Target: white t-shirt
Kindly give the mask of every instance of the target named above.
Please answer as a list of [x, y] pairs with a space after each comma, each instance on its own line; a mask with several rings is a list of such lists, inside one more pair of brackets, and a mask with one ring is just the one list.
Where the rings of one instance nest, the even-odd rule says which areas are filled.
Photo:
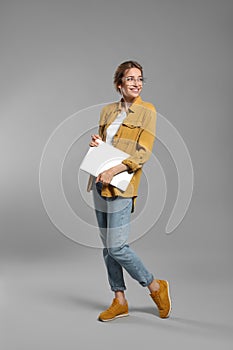
[[112, 144], [113, 139], [119, 128], [126, 116], [126, 112], [125, 111], [121, 111], [117, 116], [113, 122], [108, 126], [106, 136], [106, 143], [111, 144]]

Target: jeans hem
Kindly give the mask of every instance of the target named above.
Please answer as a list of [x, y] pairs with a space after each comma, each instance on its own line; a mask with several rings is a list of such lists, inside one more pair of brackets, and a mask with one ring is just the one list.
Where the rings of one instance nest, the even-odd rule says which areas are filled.
[[126, 287], [111, 287], [111, 290], [114, 292], [121, 291], [125, 291], [126, 289]]
[[143, 287], [147, 287], [153, 282], [154, 278], [152, 275], [152, 278], [149, 282], [145, 283], [140, 283]]

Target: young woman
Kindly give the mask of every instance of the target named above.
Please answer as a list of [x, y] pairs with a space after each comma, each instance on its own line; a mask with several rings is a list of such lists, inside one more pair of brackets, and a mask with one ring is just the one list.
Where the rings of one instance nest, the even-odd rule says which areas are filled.
[[[167, 281], [155, 279], [129, 245], [128, 240], [131, 214], [134, 210], [143, 165], [149, 158], [152, 150], [155, 137], [156, 113], [155, 107], [150, 103], [143, 101], [140, 96], [143, 86], [143, 67], [135, 61], [126, 61], [119, 65], [114, 75], [114, 84], [116, 89], [122, 96], [120, 101], [106, 106], [102, 109], [99, 124], [99, 133], [93, 135], [89, 146], [98, 147], [98, 140], [102, 140], [120, 149], [130, 155], [122, 163], [100, 173], [95, 180], [89, 181], [89, 190], [92, 188], [97, 220], [103, 245], [103, 255], [107, 270], [110, 287], [114, 294], [114, 298], [110, 307], [99, 315], [99, 321], [108, 321], [128, 315], [128, 306], [125, 294], [126, 287], [124, 282], [123, 269], [127, 271], [131, 277], [138, 281], [142, 286], [148, 288], [152, 299], [156, 303], [161, 318], [169, 317], [171, 306], [169, 291], [169, 285]], [[124, 170], [134, 174], [129, 185], [124, 192], [109, 184], [113, 177]]]

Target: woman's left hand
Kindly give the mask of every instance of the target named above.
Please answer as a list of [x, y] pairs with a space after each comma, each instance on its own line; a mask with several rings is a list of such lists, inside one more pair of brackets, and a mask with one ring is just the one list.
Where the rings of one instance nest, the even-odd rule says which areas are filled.
[[96, 179], [96, 184], [97, 182], [101, 182], [105, 185], [111, 184], [109, 183], [111, 182], [114, 175], [113, 170], [112, 172], [109, 168], [109, 170], [104, 171], [98, 175]]

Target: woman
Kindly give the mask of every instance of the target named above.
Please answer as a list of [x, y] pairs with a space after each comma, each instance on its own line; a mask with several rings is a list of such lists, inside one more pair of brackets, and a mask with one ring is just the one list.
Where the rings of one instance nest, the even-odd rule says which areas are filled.
[[[108, 321], [128, 315], [128, 306], [125, 294], [126, 287], [124, 282], [123, 269], [127, 271], [131, 277], [138, 281], [142, 286], [148, 288], [152, 299], [156, 303], [161, 318], [169, 317], [171, 306], [168, 281], [158, 280], [153, 277], [152, 273], [148, 271], [140, 259], [127, 243], [129, 232], [131, 214], [134, 210], [143, 164], [148, 160], [152, 150], [155, 137], [156, 111], [153, 105], [142, 100], [140, 96], [144, 82], [142, 65], [134, 61], [126, 61], [119, 65], [114, 76], [114, 84], [116, 89], [122, 96], [120, 102], [109, 104], [102, 109], [99, 124], [99, 133], [93, 135], [89, 146], [97, 148], [99, 139], [109, 143], [130, 155], [122, 163], [100, 173], [94, 181], [89, 181], [89, 189], [93, 189], [94, 202], [96, 215], [100, 231], [100, 235], [104, 246], [103, 251], [104, 260], [106, 265], [110, 287], [114, 294], [114, 298], [110, 307], [99, 315], [99, 321]], [[109, 184], [116, 174], [126, 171], [134, 174], [129, 185], [124, 192]]]

